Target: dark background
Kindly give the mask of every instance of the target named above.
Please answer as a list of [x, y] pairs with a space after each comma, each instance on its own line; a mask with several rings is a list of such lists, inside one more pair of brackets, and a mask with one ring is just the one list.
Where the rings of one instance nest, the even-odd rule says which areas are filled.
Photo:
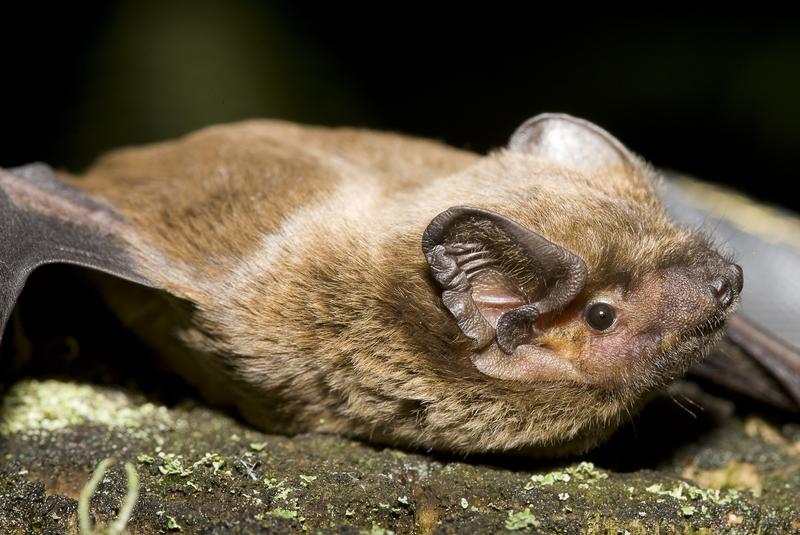
[[728, 6], [724, 13], [692, 14], [679, 7], [656, 16], [613, 16], [599, 9], [590, 13], [571, 3], [560, 12], [532, 7], [521, 12], [490, 1], [475, 7], [433, 8], [424, 4], [376, 5], [371, 9], [330, 2], [312, 8], [305, 2], [257, 2], [248, 0], [155, 2], [131, 0], [104, 1], [6, 7], [0, 41], [2, 58], [0, 166], [13, 166], [38, 159], [77, 172], [108, 148], [174, 137], [209, 124], [253, 117], [274, 117], [309, 123], [363, 126], [437, 138], [460, 147], [482, 151], [502, 145], [522, 120], [541, 111], [563, 111], [596, 121], [655, 164], [742, 189], [762, 199], [800, 211], [800, 201], [791, 192], [800, 162], [800, 32], [795, 21], [776, 12], [769, 20]]

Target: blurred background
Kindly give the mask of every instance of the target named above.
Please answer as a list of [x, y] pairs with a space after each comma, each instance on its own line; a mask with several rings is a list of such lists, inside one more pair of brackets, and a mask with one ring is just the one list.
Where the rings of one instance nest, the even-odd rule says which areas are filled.
[[800, 33], [794, 20], [775, 18], [763, 21], [748, 12], [734, 18], [685, 14], [613, 18], [599, 9], [589, 13], [570, 4], [561, 13], [533, 8], [517, 11], [492, 4], [449, 9], [406, 3], [397, 6], [351, 7], [331, 2], [311, 7], [302, 2], [108, 0], [82, 3], [58, 2], [46, 8], [32, 2], [9, 9], [0, 38], [3, 77], [0, 166], [12, 166], [38, 160], [78, 172], [99, 154], [116, 146], [149, 142], [177, 136], [206, 125], [255, 117], [271, 117], [325, 125], [355, 125], [430, 137], [480, 152], [503, 145], [514, 128], [529, 116], [545, 111], [562, 111], [590, 119], [603, 126], [656, 165], [736, 187], [764, 200], [800, 211], [800, 200], [790, 193], [800, 165]]

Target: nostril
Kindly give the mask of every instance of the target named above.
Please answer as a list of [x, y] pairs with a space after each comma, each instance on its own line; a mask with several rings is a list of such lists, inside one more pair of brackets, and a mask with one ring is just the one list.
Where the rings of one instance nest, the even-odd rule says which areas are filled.
[[711, 286], [712, 293], [718, 302], [723, 308], [727, 308], [732, 302], [734, 298], [734, 293], [730, 282], [725, 278], [720, 278], [713, 282]]

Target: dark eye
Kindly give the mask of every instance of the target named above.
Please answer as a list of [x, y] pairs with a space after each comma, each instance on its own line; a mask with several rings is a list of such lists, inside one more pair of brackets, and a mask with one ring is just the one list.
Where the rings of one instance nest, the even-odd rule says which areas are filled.
[[587, 322], [590, 327], [598, 331], [605, 331], [615, 324], [616, 316], [616, 311], [612, 306], [606, 303], [599, 302], [591, 304], [587, 309], [585, 316]]

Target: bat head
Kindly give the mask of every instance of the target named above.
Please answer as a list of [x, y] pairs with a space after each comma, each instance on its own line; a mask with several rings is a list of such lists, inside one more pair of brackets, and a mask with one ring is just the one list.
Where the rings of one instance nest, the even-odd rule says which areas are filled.
[[504, 417], [489, 422], [499, 411], [485, 403], [475, 419], [487, 418], [482, 425], [496, 434], [472, 438], [492, 446], [562, 444], [563, 451], [585, 447], [608, 433], [623, 414], [628, 414], [648, 393], [678, 377], [719, 338], [722, 325], [736, 303], [742, 287], [742, 269], [714, 251], [702, 237], [673, 225], [666, 217], [653, 189], [651, 171], [611, 135], [589, 122], [562, 115], [542, 115], [529, 120], [515, 132], [507, 149], [493, 156], [478, 173], [494, 173], [499, 191], [511, 193], [479, 207], [455, 206], [438, 214], [423, 233], [422, 246], [442, 303], [466, 340], [460, 355], [494, 388], [493, 403], [503, 407]]

